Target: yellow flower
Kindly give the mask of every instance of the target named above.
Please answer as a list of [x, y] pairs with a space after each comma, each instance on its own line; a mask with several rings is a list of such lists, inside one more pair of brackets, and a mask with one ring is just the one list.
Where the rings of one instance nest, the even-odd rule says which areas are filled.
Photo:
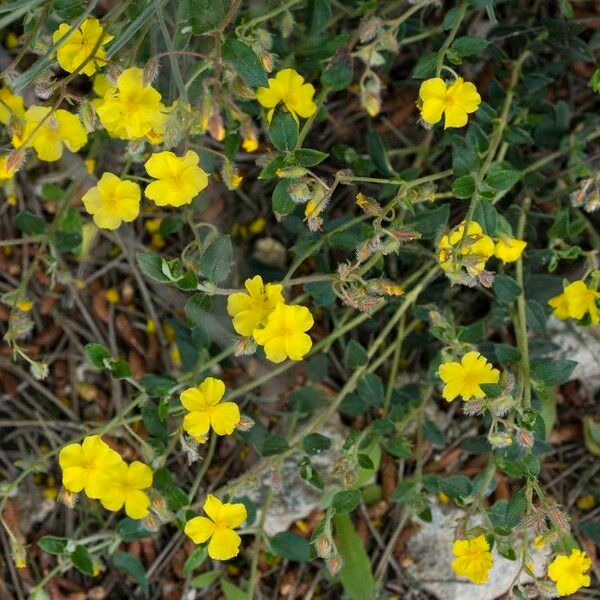
[[123, 221], [131, 222], [139, 215], [141, 192], [139, 185], [130, 181], [123, 180], [111, 173], [104, 173], [96, 185], [86, 192], [82, 198], [82, 202], [87, 212], [93, 216], [94, 223], [100, 228], [112, 230], [117, 229]]
[[104, 490], [99, 499], [106, 510], [119, 511], [124, 505], [127, 516], [133, 519], [140, 519], [146, 517], [149, 513], [149, 499], [147, 494], [143, 491], [152, 485], [153, 474], [151, 468], [140, 461], [135, 461], [128, 465], [124, 462], [119, 463], [116, 468], [112, 470], [109, 484]]
[[247, 512], [243, 503], [224, 503], [209, 493], [203, 507], [208, 517], [194, 517], [186, 523], [184, 531], [196, 544], [203, 543], [210, 539], [208, 546], [208, 555], [215, 560], [227, 560], [236, 556], [239, 552], [239, 547], [241, 543], [241, 537], [233, 530], [242, 524], [247, 519]]
[[23, 119], [25, 115], [24, 102], [22, 97], [13, 93], [9, 87], [3, 85], [0, 89], [0, 122], [7, 126], [10, 122], [11, 118]]
[[312, 340], [306, 333], [314, 324], [313, 317], [308, 308], [304, 306], [278, 304], [270, 314], [264, 329], [256, 329], [253, 334], [257, 343], [264, 346], [266, 357], [271, 361], [275, 363], [283, 362], [288, 357], [293, 360], [300, 360], [309, 352], [312, 346]]
[[484, 398], [485, 394], [479, 385], [498, 383], [501, 373], [496, 369], [478, 352], [472, 351], [464, 355], [460, 362], [449, 362], [441, 364], [438, 369], [438, 374], [445, 384], [442, 395], [447, 401], [453, 401], [459, 394], [465, 402], [473, 398]]
[[577, 500], [576, 504], [578, 509], [584, 511], [589, 511], [593, 509], [597, 504], [596, 498], [592, 493], [587, 493], [580, 496]]
[[88, 158], [84, 160], [84, 164], [87, 172], [89, 174], [93, 174], [95, 170], [96, 164], [96, 160], [92, 158]]
[[558, 596], [567, 596], [574, 593], [583, 587], [589, 587], [591, 583], [590, 576], [586, 574], [591, 566], [591, 560], [585, 553], [578, 549], [573, 549], [570, 555], [557, 555], [548, 568], [548, 575], [550, 579], [556, 583], [556, 588]]
[[144, 85], [142, 69], [132, 67], [125, 70], [118, 78], [116, 88], [106, 93], [102, 101], [96, 104], [96, 109], [102, 124], [110, 135], [122, 139], [135, 139], [144, 137], [156, 127], [161, 127], [163, 123], [163, 113], [166, 109], [162, 103], [160, 93], [150, 85]]
[[313, 100], [315, 89], [312, 84], [305, 83], [303, 77], [294, 69], [287, 68], [278, 72], [275, 77], [268, 79], [268, 87], [259, 87], [256, 92], [256, 98], [261, 105], [268, 109], [267, 118], [270, 123], [275, 107], [282, 102], [297, 121], [299, 116], [303, 118], [309, 118], [317, 111], [317, 107]]
[[545, 537], [541, 535], [537, 535], [534, 539], [532, 544], [534, 548], [539, 549], [543, 549], [546, 545], [547, 541]]
[[190, 203], [200, 191], [208, 186], [208, 174], [198, 166], [199, 158], [195, 151], [188, 150], [184, 156], [178, 157], [172, 152], [166, 151], [153, 154], [144, 165], [149, 175], [158, 180], [149, 184], [145, 190], [145, 195], [159, 206], [171, 206], [178, 207]]
[[102, 98], [109, 93], [113, 93], [116, 89], [109, 79], [104, 73], [99, 73], [94, 76], [92, 89], [96, 95]]
[[489, 574], [493, 561], [489, 545], [484, 535], [480, 535], [472, 539], [456, 540], [453, 545], [452, 552], [456, 558], [452, 563], [452, 568], [457, 575], [464, 576], [474, 583], [481, 584], [487, 582]]
[[261, 275], [257, 275], [245, 281], [245, 287], [248, 293], [244, 292], [237, 292], [229, 295], [227, 305], [228, 314], [232, 317], [233, 327], [238, 334], [245, 336], [251, 336], [257, 329], [266, 324], [269, 315], [278, 304], [284, 303], [281, 285], [269, 283], [264, 285]]
[[197, 387], [189, 388], [180, 393], [180, 399], [183, 406], [189, 411], [183, 419], [183, 429], [198, 441], [203, 442], [211, 426], [217, 435], [230, 435], [240, 421], [240, 410], [235, 402], [220, 402], [226, 390], [223, 381], [212, 377], [208, 377]]
[[446, 271], [458, 269], [464, 264], [468, 272], [472, 274], [481, 273], [485, 268], [486, 261], [494, 254], [494, 243], [491, 237], [484, 234], [481, 226], [475, 220], [468, 223], [467, 235], [463, 238], [465, 223], [463, 222], [442, 236], [438, 244], [438, 259], [442, 268]]
[[61, 39], [71, 32], [67, 40], [57, 49], [57, 60], [62, 69], [70, 73], [74, 72], [85, 62], [85, 66], [78, 72], [91, 77], [97, 70], [105, 65], [105, 50], [103, 46], [113, 39], [113, 36], [106, 34], [99, 21], [93, 17], [88, 17], [79, 28], [73, 31], [71, 25], [63, 22], [53, 34], [53, 43], [57, 44]]
[[105, 291], [105, 297], [106, 299], [109, 303], [114, 304], [118, 303], [120, 299], [120, 295], [117, 289], [113, 287], [114, 288], [110, 288]]
[[5, 47], [9, 50], [15, 49], [18, 45], [19, 43], [19, 39], [17, 35], [13, 32], [9, 32], [4, 39]]
[[77, 115], [62, 109], [58, 109], [51, 114], [52, 108], [43, 106], [32, 106], [25, 112], [25, 124], [22, 133], [13, 135], [13, 145], [18, 148], [24, 144], [28, 147], [33, 147], [39, 159], [48, 162], [55, 161], [61, 158], [63, 151], [63, 145], [75, 153], [87, 143], [87, 134]]
[[573, 318], [579, 320], [583, 318], [588, 313], [592, 324], [596, 325], [600, 323], [600, 313], [597, 305], [597, 301], [600, 297], [600, 292], [588, 287], [583, 281], [579, 280], [566, 285], [563, 293], [552, 298], [547, 302], [553, 310], [554, 315], [560, 319]]
[[526, 242], [515, 238], [501, 237], [496, 243], [494, 251], [495, 256], [504, 263], [516, 262], [520, 257], [528, 243]]
[[16, 303], [17, 308], [23, 312], [30, 312], [33, 307], [33, 302], [32, 302], [28, 300], [22, 300]]
[[259, 146], [258, 136], [254, 133], [254, 135], [249, 135], [243, 138], [242, 143], [242, 147], [246, 152], [251, 153], [256, 151]]
[[81, 444], [75, 443], [67, 445], [60, 451], [58, 459], [63, 473], [62, 482], [65, 489], [75, 493], [84, 490], [87, 496], [94, 499], [99, 498], [109, 486], [112, 471], [122, 462], [120, 455], [109, 447], [97, 434], [85, 438]]
[[468, 113], [474, 113], [478, 108], [481, 102], [481, 98], [474, 84], [464, 81], [460, 76], [451, 84], [438, 77], [426, 80], [422, 83], [419, 92], [421, 117], [425, 123], [432, 125], [438, 123], [444, 113], [445, 117], [445, 128], [454, 127], [462, 127], [468, 123]]

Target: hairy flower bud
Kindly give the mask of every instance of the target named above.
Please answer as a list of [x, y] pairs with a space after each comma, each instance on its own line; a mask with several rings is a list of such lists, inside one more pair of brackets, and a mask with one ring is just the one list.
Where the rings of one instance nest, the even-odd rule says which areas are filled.
[[340, 571], [343, 565], [342, 557], [336, 553], [331, 555], [330, 555], [326, 561], [326, 566], [330, 574], [333, 576], [337, 575]]
[[58, 500], [68, 508], [72, 510], [77, 502], [78, 495], [63, 488], [59, 491]]
[[253, 338], [249, 337], [243, 337], [236, 342], [234, 352], [235, 356], [248, 356], [253, 355], [256, 351], [257, 345]]
[[332, 545], [329, 539], [326, 535], [321, 535], [315, 540], [314, 545], [318, 557], [326, 559], [331, 555], [332, 549]]
[[235, 428], [240, 431], [246, 432], [250, 430], [255, 426], [255, 422], [252, 418], [247, 415], [242, 415], [239, 422]]

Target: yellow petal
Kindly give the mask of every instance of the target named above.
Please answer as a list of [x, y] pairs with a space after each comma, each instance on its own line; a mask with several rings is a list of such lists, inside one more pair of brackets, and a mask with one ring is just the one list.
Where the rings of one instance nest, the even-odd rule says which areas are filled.
[[230, 435], [235, 429], [240, 420], [240, 412], [238, 406], [233, 402], [225, 402], [218, 404], [210, 409], [210, 420], [213, 429], [217, 435]]
[[192, 539], [194, 543], [198, 544], [203, 543], [213, 535], [215, 528], [215, 524], [209, 519], [205, 517], [199, 516], [191, 519], [186, 523], [184, 530], [185, 534]]
[[215, 560], [227, 560], [234, 557], [238, 554], [241, 542], [241, 538], [234, 530], [227, 528], [218, 528], [212, 536], [208, 546], [208, 553], [211, 558]]

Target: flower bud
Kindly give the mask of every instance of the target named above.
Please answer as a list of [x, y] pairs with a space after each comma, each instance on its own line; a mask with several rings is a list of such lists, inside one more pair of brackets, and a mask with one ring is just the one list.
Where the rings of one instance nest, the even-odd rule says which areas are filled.
[[143, 70], [143, 75], [142, 77], [143, 85], [146, 86], [150, 84], [155, 80], [158, 75], [160, 68], [160, 64], [159, 60], [155, 58], [151, 58], [146, 64]]
[[73, 509], [76, 503], [78, 498], [77, 494], [69, 491], [63, 488], [59, 492], [58, 500], [65, 505], [68, 509]]
[[208, 130], [210, 135], [217, 141], [222, 141], [225, 137], [225, 132], [224, 123], [221, 115], [219, 111], [215, 109], [208, 120]]
[[348, 488], [353, 485], [356, 481], [356, 476], [354, 472], [352, 471], [346, 471], [343, 476], [342, 479], [344, 487]]
[[329, 539], [326, 535], [320, 535], [314, 543], [316, 552], [319, 557], [324, 559], [328, 558], [331, 554], [332, 550], [332, 545]]
[[287, 167], [285, 168], [281, 168], [276, 170], [276, 174], [279, 178], [283, 178], [296, 179], [302, 177], [308, 173], [307, 169], [303, 167]]
[[26, 549], [24, 545], [16, 540], [11, 540], [11, 553], [12, 559], [14, 564], [17, 569], [22, 569], [26, 568], [27, 564], [27, 558]]
[[225, 160], [223, 163], [222, 170], [221, 172], [223, 181], [225, 185], [229, 190], [233, 190], [237, 189], [240, 185], [243, 179], [237, 172], [235, 165], [229, 160]]
[[333, 576], [337, 575], [340, 571], [342, 567], [343, 563], [342, 559], [340, 555], [336, 553], [329, 556], [326, 562], [326, 566], [330, 574]]
[[246, 432], [253, 428], [256, 422], [250, 417], [246, 415], [242, 415], [239, 422], [236, 427], [237, 430], [244, 432]]
[[253, 355], [256, 351], [257, 345], [253, 338], [249, 337], [243, 337], [236, 342], [235, 347], [234, 353], [236, 357], [243, 356], [249, 356]]
[[371, 216], [379, 217], [383, 217], [385, 213], [380, 204], [373, 199], [359, 192], [356, 196], [355, 201], [358, 206], [367, 214]]
[[263, 50], [260, 54], [260, 60], [262, 65], [264, 69], [267, 73], [271, 73], [273, 69], [273, 56], [269, 51]]
[[288, 192], [290, 196], [295, 203], [302, 204], [306, 202], [310, 199], [311, 195], [310, 189], [308, 185], [305, 181], [300, 179], [293, 182], [288, 186]]
[[82, 123], [87, 133], [91, 133], [95, 130], [96, 122], [96, 113], [91, 102], [87, 101], [81, 104], [79, 108], [79, 116]]
[[519, 429], [516, 436], [518, 441], [520, 445], [526, 448], [532, 448], [534, 444], [534, 440], [533, 436], [531, 432], [525, 429]]

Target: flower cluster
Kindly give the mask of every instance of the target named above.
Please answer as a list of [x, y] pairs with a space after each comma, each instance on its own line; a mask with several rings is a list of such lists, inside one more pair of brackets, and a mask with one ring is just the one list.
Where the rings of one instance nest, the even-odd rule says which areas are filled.
[[460, 223], [449, 232], [441, 236], [438, 245], [438, 260], [443, 270], [452, 278], [460, 282], [462, 268], [472, 278], [486, 281], [482, 276], [485, 272], [487, 262], [493, 255], [504, 263], [514, 262], [519, 259], [527, 244], [525, 241], [507, 236], [500, 236], [495, 242], [489, 235], [485, 234], [480, 224], [475, 221], [469, 221], [465, 231], [465, 222]]
[[65, 490], [72, 493], [84, 492], [90, 499], [98, 499], [107, 510], [118, 511], [124, 507], [126, 515], [133, 519], [145, 518], [149, 513], [149, 498], [145, 490], [151, 487], [153, 478], [152, 470], [142, 462], [137, 461], [127, 464], [116, 451], [111, 449], [98, 435], [86, 436], [81, 444], [75, 443], [66, 446], [59, 452], [59, 463], [63, 473], [62, 480]]
[[598, 325], [600, 322], [599, 304], [600, 294], [594, 287], [588, 286], [583, 280], [578, 280], [567, 285], [562, 293], [550, 299], [548, 303], [556, 317], [562, 320], [571, 318], [579, 320], [589, 317], [589, 322], [594, 325]]
[[228, 297], [228, 312], [231, 317], [236, 332], [263, 346], [267, 358], [274, 363], [279, 363], [289, 358], [293, 360], [301, 360], [312, 348], [312, 340], [306, 332], [313, 326], [314, 321], [308, 307], [286, 304], [282, 294], [282, 286], [278, 284], [265, 284], [259, 275], [245, 281], [246, 292], [235, 292]]

